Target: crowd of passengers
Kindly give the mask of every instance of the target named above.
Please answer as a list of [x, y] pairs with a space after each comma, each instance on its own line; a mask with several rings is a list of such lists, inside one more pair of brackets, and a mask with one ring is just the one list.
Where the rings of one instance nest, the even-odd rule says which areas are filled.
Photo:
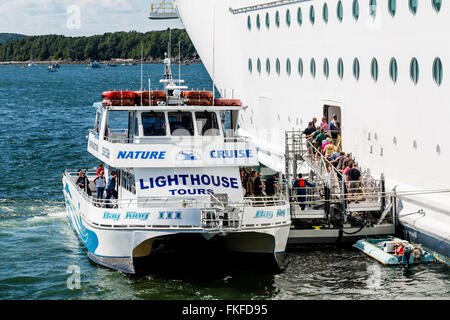
[[[117, 171], [111, 171], [108, 179], [105, 178], [105, 171], [103, 163], [99, 163], [99, 167], [97, 169], [97, 176], [93, 181], [96, 186], [96, 198], [101, 200], [104, 199], [108, 200], [112, 198], [118, 199], [118, 193], [116, 187]], [[84, 171], [80, 169], [78, 171], [78, 178], [76, 184], [90, 196], [92, 195], [92, 191], [90, 190], [89, 183], [90, 183]], [[104, 196], [106, 192], [106, 198]]]
[[358, 203], [358, 194], [362, 193], [362, 174], [358, 168], [355, 160], [350, 153], [342, 152], [340, 134], [341, 130], [337, 115], [333, 115], [333, 120], [328, 123], [327, 118], [323, 116], [321, 124], [317, 125], [317, 117], [307, 124], [308, 126], [302, 133], [306, 138], [309, 143], [308, 146], [308, 151], [314, 160], [318, 160], [323, 156], [327, 161], [325, 162], [326, 168], [329, 172], [332, 166], [344, 176], [345, 176], [348, 183], [349, 197], [349, 202], [355, 201], [355, 203]]

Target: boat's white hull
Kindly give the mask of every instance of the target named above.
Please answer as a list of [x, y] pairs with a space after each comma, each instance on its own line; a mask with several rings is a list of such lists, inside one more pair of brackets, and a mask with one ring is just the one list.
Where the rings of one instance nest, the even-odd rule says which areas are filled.
[[[352, 16], [352, 1], [344, 1], [344, 19], [339, 23], [335, 12], [337, 1], [286, 1], [261, 9], [234, 14], [231, 9], [270, 2], [258, 0], [175, 0], [182, 20], [204, 64], [219, 90], [229, 98], [233, 94], [249, 106], [240, 119], [241, 132], [251, 137], [259, 149], [258, 157], [262, 163], [278, 171], [284, 171], [284, 132], [293, 128], [304, 128], [313, 117], [321, 118], [326, 104], [340, 108], [344, 151], [353, 153], [362, 169], [369, 168], [375, 178], [385, 173], [388, 190], [396, 186], [399, 192], [450, 189], [450, 171], [448, 165], [450, 158], [450, 144], [446, 124], [450, 118], [450, 83], [446, 76], [450, 46], [445, 40], [450, 26], [450, 7], [443, 7], [438, 15], [431, 6], [431, 0], [421, 4], [415, 17], [409, 10], [407, 1], [399, 3], [395, 18], [389, 15], [386, 0], [378, 3], [376, 19], [369, 17], [369, 1], [360, 1], [360, 16], [357, 22]], [[412, 199], [404, 197], [404, 215], [424, 209], [425, 213], [421, 223], [414, 222], [411, 216], [400, 218], [401, 222], [428, 233], [436, 240], [448, 243], [450, 235], [450, 192], [417, 196]], [[439, 56], [444, 65], [444, 80], [439, 87], [433, 79], [433, 61]], [[415, 85], [410, 78], [410, 65], [412, 58], [418, 59], [420, 69], [419, 82]], [[389, 66], [392, 56], [398, 62], [398, 78], [396, 84], [390, 79]], [[371, 62], [374, 57], [378, 62], [379, 76], [376, 82], [371, 78]], [[353, 75], [353, 64], [355, 57], [360, 61], [360, 78], [356, 81]], [[323, 22], [322, 7], [324, 2], [329, 3], [329, 23]], [[312, 4], [316, 9], [315, 25], [309, 22], [309, 11]], [[343, 79], [339, 78], [337, 68], [339, 58], [344, 62]], [[329, 78], [324, 77], [323, 64], [326, 57], [329, 62]], [[303, 21], [301, 27], [297, 22], [297, 9], [302, 7]], [[314, 57], [316, 65], [316, 76], [311, 76], [310, 63]], [[280, 12], [280, 28], [275, 27], [275, 11]], [[287, 26], [285, 15], [289, 8], [291, 16], [291, 26]], [[303, 62], [303, 76], [297, 71], [299, 57]], [[266, 73], [266, 59], [270, 59], [271, 74]], [[276, 58], [280, 60], [280, 75], [276, 74]], [[266, 12], [270, 17], [270, 29], [265, 26]], [[261, 21], [260, 31], [255, 25], [258, 13]], [[287, 58], [291, 61], [291, 75], [287, 73]], [[261, 62], [261, 74], [257, 69], [258, 58]], [[247, 26], [249, 16], [251, 20], [251, 31]], [[249, 59], [252, 63], [252, 73], [249, 69]]]
[[[272, 255], [275, 262], [282, 268], [285, 249], [289, 234], [290, 222], [288, 205], [265, 210], [273, 211], [273, 217], [253, 219], [258, 208], [245, 214], [242, 224], [249, 226], [235, 231], [219, 230], [209, 230], [200, 228], [184, 227], [180, 225], [190, 220], [169, 222], [166, 220], [159, 223], [169, 223], [166, 227], [162, 226], [151, 228], [145, 223], [152, 223], [150, 219], [141, 224], [138, 220], [130, 221], [129, 225], [121, 225], [117, 223], [124, 223], [117, 218], [116, 224], [114, 220], [120, 213], [132, 210], [98, 208], [87, 202], [74, 186], [64, 177], [63, 179], [64, 191], [67, 213], [70, 223], [88, 252], [88, 258], [101, 265], [130, 274], [135, 274], [134, 259], [149, 256], [152, 251], [153, 242], [159, 238], [167, 236], [185, 234], [198, 234], [209, 240], [219, 235], [223, 236], [225, 247], [233, 251], [248, 253], [260, 253]], [[134, 208], [133, 214], [137, 215], [143, 210]], [[271, 226], [265, 227], [260, 226], [265, 222]], [[283, 216], [276, 214], [283, 211]], [[148, 213], [148, 209], [143, 209]]]

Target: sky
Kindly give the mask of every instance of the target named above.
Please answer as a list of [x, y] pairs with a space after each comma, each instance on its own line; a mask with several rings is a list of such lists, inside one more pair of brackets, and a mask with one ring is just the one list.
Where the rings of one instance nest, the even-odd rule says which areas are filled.
[[62, 34], [68, 36], [85, 36], [120, 31], [132, 31], [147, 32], [153, 30], [163, 30], [169, 28], [184, 28], [179, 19], [158, 21], [148, 19], [150, 4], [162, 0], [0, 0], [0, 33], [15, 33], [29, 35]]

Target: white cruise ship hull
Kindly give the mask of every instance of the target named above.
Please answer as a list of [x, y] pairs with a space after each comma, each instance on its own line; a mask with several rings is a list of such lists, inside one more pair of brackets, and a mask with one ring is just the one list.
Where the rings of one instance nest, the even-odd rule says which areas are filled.
[[[284, 172], [284, 131], [292, 129], [304, 129], [314, 116], [320, 120], [326, 106], [332, 106], [329, 112], [338, 112], [342, 125], [343, 150], [352, 153], [361, 167], [369, 170], [375, 178], [385, 173], [388, 190], [396, 188], [403, 202], [403, 209], [399, 214], [399, 219], [406, 236], [445, 256], [450, 257], [450, 171], [448, 167], [450, 152], [447, 124], [450, 118], [450, 83], [447, 78], [450, 44], [445, 40], [450, 26], [450, 7], [443, 5], [438, 14], [432, 7], [431, 1], [421, 2], [416, 14], [412, 14], [406, 1], [398, 2], [395, 17], [389, 14], [386, 1], [379, 1], [375, 18], [369, 15], [369, 1], [359, 1], [359, 17], [356, 21], [352, 15], [352, 1], [343, 1], [343, 20], [339, 21], [336, 13], [338, 1], [278, 1], [273, 2], [252, 0], [175, 0], [179, 14], [205, 66], [220, 92], [226, 97], [239, 96], [248, 107], [240, 120], [241, 132], [252, 138], [258, 148], [258, 157], [260, 162], [280, 172]], [[433, 78], [433, 62], [439, 57], [444, 65], [443, 81], [439, 86]], [[409, 71], [414, 57], [418, 61], [419, 71], [418, 83], [414, 83]], [[393, 57], [397, 63], [397, 78], [395, 82], [390, 78], [390, 62]], [[329, 9], [329, 21], [325, 23], [321, 13], [326, 2]], [[378, 62], [377, 82], [372, 77], [373, 58]], [[359, 62], [359, 78], [355, 79], [353, 66], [356, 57]], [[324, 59], [329, 61], [328, 78], [324, 73]], [[300, 7], [302, 11], [302, 25], [297, 22], [297, 13]], [[315, 10], [315, 23], [310, 22], [311, 5]], [[312, 58], [315, 62], [315, 76], [310, 72]], [[278, 10], [281, 23], [276, 27], [275, 16]], [[290, 11], [290, 27], [286, 21], [286, 10]], [[421, 195], [405, 196], [409, 191], [416, 191]], [[339, 75], [338, 66], [339, 58], [344, 63]], [[303, 64], [303, 73], [298, 72], [300, 58]], [[270, 75], [266, 68], [267, 58], [270, 62]], [[266, 26], [266, 13], [270, 19], [270, 27]], [[277, 58], [280, 62], [279, 74], [276, 65]], [[289, 75], [287, 64], [289, 58], [291, 66]], [[256, 27], [259, 14], [260, 28]], [[259, 71], [258, 58], [262, 66]], [[441, 191], [429, 193], [432, 189]]]

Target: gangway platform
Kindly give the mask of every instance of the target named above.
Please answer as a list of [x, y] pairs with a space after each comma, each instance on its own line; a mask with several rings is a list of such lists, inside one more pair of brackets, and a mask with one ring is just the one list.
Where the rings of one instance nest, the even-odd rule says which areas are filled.
[[[313, 244], [351, 242], [369, 236], [377, 236], [394, 235], [396, 227], [398, 200], [394, 193], [386, 193], [384, 175], [378, 181], [372, 177], [369, 172], [363, 172], [363, 178], [361, 182], [362, 194], [358, 203], [350, 202], [349, 195], [349, 188], [346, 176], [341, 174], [315, 147], [311, 142], [307, 141], [300, 131], [287, 131], [285, 137], [286, 153], [285, 151], [286, 181], [291, 207], [292, 224], [287, 244]], [[293, 184], [299, 172], [303, 172], [303, 178], [307, 179], [314, 187], [303, 186], [303, 195], [299, 195], [298, 188], [294, 188]]]

